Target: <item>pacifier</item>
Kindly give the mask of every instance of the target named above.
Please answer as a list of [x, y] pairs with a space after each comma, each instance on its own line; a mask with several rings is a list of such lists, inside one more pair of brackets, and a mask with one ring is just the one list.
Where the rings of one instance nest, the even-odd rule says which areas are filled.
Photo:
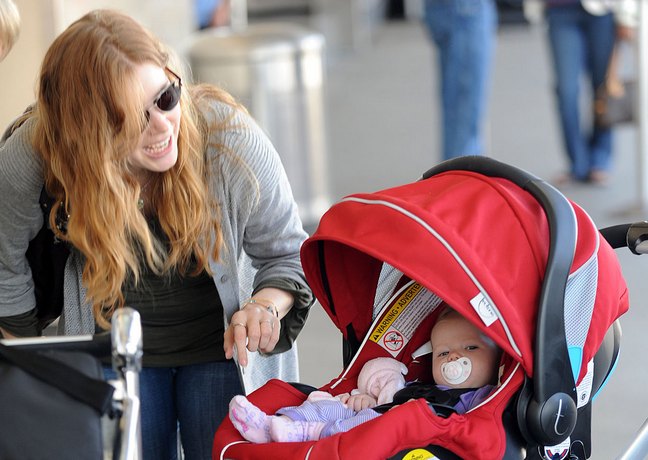
[[452, 361], [442, 364], [441, 371], [443, 377], [447, 383], [454, 385], [458, 385], [466, 381], [470, 375], [472, 367], [471, 360], [465, 356], [455, 361]]

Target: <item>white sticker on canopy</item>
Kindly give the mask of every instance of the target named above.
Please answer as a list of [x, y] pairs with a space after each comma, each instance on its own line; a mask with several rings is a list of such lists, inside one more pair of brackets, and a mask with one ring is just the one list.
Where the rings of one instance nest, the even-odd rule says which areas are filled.
[[473, 308], [487, 327], [494, 323], [498, 319], [495, 311], [484, 295], [480, 291], [474, 298], [470, 300], [470, 302]]
[[412, 283], [393, 301], [371, 332], [369, 339], [383, 348], [395, 357], [399, 354], [413, 336], [416, 329], [421, 323], [441, 302], [439, 297], [417, 283]]
[[592, 390], [594, 371], [594, 363], [591, 359], [587, 366], [587, 372], [581, 381], [576, 387], [578, 400], [577, 403], [577, 408], [580, 408], [588, 403], [590, 399]]

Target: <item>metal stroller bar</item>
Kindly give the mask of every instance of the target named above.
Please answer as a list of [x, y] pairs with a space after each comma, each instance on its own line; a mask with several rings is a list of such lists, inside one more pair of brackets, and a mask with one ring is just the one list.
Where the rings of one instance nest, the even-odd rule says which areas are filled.
[[[640, 222], [630, 223], [612, 226], [601, 229], [600, 232], [614, 249], [628, 247], [632, 253], [639, 255], [648, 253], [648, 222], [642, 221]], [[616, 460], [636, 460], [648, 456], [648, 419], [646, 419], [631, 443], [627, 448]]]
[[17, 346], [25, 350], [42, 350], [45, 345], [49, 349], [65, 351], [80, 351], [99, 358], [106, 357], [111, 346], [111, 332], [103, 332], [93, 335], [65, 336], [50, 336], [15, 338], [3, 340], [3, 343], [11, 344]]
[[648, 418], [646, 420], [640, 429], [637, 435], [631, 444], [621, 456], [617, 457], [617, 460], [635, 460], [645, 458], [648, 453]]
[[112, 457], [116, 460], [136, 460], [142, 458], [140, 418], [139, 379], [139, 373], [141, 369], [142, 355], [142, 331], [139, 312], [131, 308], [122, 308], [116, 310], [112, 318], [113, 367], [121, 378], [122, 385], [118, 385], [117, 391], [121, 393], [121, 409], [124, 415], [119, 421], [123, 428], [119, 431], [126, 437], [119, 442], [119, 449], [114, 449]]

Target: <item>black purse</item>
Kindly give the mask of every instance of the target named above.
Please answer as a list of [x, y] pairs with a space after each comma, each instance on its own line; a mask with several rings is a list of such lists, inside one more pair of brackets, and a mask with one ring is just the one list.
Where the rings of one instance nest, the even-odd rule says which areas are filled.
[[616, 44], [609, 61], [605, 80], [596, 90], [594, 97], [594, 109], [593, 114], [595, 126], [603, 128], [610, 128], [616, 125], [633, 122], [635, 119], [635, 102], [637, 99], [637, 83], [633, 80], [623, 80], [619, 77], [618, 68], [619, 50]]
[[[37, 234], [30, 242], [26, 253], [26, 257], [30, 266], [34, 283], [38, 325], [39, 332], [46, 328], [47, 326], [61, 315], [63, 307], [64, 272], [66, 263], [70, 253], [69, 245], [56, 237], [49, 225], [49, 217], [54, 199], [48, 195], [44, 186], [40, 196], [40, 204], [43, 214], [43, 225]], [[60, 215], [56, 217], [57, 225], [65, 225]]]
[[605, 82], [598, 89], [596, 93], [594, 107], [594, 119], [595, 125], [600, 127], [609, 128], [616, 125], [633, 122], [635, 118], [634, 111], [634, 106], [637, 96], [637, 85], [635, 81], [631, 80], [625, 81]]
[[87, 459], [98, 460], [103, 458], [103, 444], [101, 420], [102, 415], [112, 413], [113, 386], [103, 380], [103, 373], [100, 361], [90, 354], [77, 351], [48, 350], [44, 351], [25, 350], [0, 344], [0, 434], [0, 459]]

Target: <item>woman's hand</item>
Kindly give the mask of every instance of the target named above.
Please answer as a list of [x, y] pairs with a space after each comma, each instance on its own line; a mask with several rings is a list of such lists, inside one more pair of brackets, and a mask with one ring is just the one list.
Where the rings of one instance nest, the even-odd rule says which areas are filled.
[[635, 39], [636, 33], [635, 28], [633, 27], [622, 25], [617, 25], [616, 30], [616, 35], [619, 40], [627, 41], [631, 41]]
[[234, 313], [224, 334], [224, 351], [227, 359], [235, 357], [239, 364], [244, 367], [248, 364], [247, 351], [254, 352], [258, 351], [265, 352], [271, 352], [277, 344], [279, 338], [281, 325], [280, 320], [289, 310], [293, 302], [292, 295], [279, 289], [271, 288], [264, 288], [259, 291], [251, 298], [241, 305], [240, 310]]
[[5, 329], [0, 327], [0, 339], [12, 339], [17, 338], [17, 337], [9, 332]]

